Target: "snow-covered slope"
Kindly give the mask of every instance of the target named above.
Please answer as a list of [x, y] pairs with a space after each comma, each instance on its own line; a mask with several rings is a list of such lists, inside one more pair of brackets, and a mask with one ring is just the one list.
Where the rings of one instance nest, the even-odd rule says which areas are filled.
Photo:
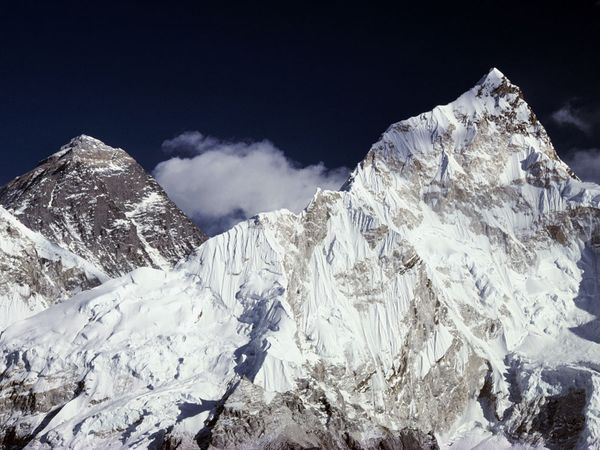
[[6, 210], [0, 206], [0, 331], [10, 324], [44, 309], [49, 305], [69, 297], [78, 292], [95, 286], [109, 279], [106, 275], [82, 259], [50, 242], [39, 234], [28, 229]]
[[518, 444], [556, 448], [600, 448], [600, 377], [599, 277], [600, 257], [600, 186], [580, 182], [556, 154], [545, 131], [523, 99], [520, 90], [495, 69], [454, 102], [391, 126], [371, 149], [340, 192], [318, 192], [304, 212], [298, 215], [285, 211], [262, 214], [206, 242], [174, 271], [140, 269], [50, 308], [5, 330], [0, 338], [4, 359], [0, 364], [0, 418], [6, 442], [37, 448], [142, 447], [169, 448], [389, 448], [506, 448]]
[[112, 276], [122, 275], [137, 267], [148, 266], [167, 269], [189, 254], [191, 250], [207, 238], [169, 199], [153, 178], [123, 150], [110, 147], [91, 137], [83, 135], [73, 139], [58, 152], [41, 162], [36, 168], [0, 189], [0, 204], [17, 216], [26, 226], [41, 233], [50, 240], [80, 256]]

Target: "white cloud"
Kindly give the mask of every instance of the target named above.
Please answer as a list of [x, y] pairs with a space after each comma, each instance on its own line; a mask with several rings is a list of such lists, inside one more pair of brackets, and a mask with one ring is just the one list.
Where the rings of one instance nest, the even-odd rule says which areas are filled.
[[551, 117], [557, 124], [562, 125], [570, 125], [575, 127], [586, 134], [590, 134], [592, 131], [592, 124], [587, 120], [583, 116], [581, 112], [573, 107], [571, 103], [567, 103], [561, 108], [553, 113]]
[[576, 175], [584, 181], [591, 181], [600, 184], [600, 149], [584, 149], [580, 150], [574, 150], [564, 158], [565, 162], [572, 168]]
[[321, 163], [302, 167], [292, 161], [269, 141], [251, 142], [226, 142], [194, 132], [187, 132], [163, 143], [164, 151], [188, 156], [176, 156], [158, 164], [153, 173], [172, 200], [185, 212], [194, 219], [210, 234], [225, 230], [237, 222], [262, 212], [286, 208], [298, 213], [306, 206], [318, 188], [337, 190], [347, 178], [349, 170], [344, 167], [329, 170]]
[[197, 131], [187, 131], [171, 139], [163, 141], [162, 150], [171, 154], [175, 153], [179, 155], [197, 155], [223, 144], [223, 142], [216, 138], [204, 135]]

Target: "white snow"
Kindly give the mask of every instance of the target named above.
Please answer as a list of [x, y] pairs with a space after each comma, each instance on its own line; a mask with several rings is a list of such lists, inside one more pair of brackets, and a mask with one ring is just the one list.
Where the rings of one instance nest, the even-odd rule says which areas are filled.
[[[73, 268], [81, 269], [90, 278], [95, 278], [104, 282], [110, 278], [96, 267], [85, 260], [49, 241], [40, 234], [27, 228], [14, 216], [0, 206], [0, 224], [4, 229], [0, 231], [0, 253], [2, 257], [10, 256], [18, 258], [22, 255], [24, 260], [33, 253], [33, 258], [42, 258], [53, 261], [59, 261], [65, 270]], [[3, 274], [0, 278], [0, 285], [5, 284], [0, 294], [0, 331], [15, 322], [32, 315], [48, 307], [48, 300], [37, 293], [32, 293], [29, 286], [21, 285], [12, 280], [10, 274]], [[10, 227], [12, 231], [8, 231], [6, 227]]]

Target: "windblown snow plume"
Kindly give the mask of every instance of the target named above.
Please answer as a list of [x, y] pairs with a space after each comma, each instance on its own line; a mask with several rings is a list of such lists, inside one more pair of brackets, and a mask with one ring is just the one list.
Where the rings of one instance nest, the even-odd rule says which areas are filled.
[[551, 117], [553, 121], [559, 125], [566, 125], [574, 127], [585, 134], [589, 134], [592, 132], [594, 124], [583, 115], [580, 110], [576, 109], [570, 101], [554, 112]]
[[566, 158], [565, 158], [569, 165], [580, 178], [584, 181], [588, 181], [596, 183], [600, 183], [600, 149], [590, 148], [592, 149], [576, 149], [571, 151]]
[[180, 155], [158, 164], [154, 171], [155, 177], [179, 207], [198, 222], [210, 235], [230, 228], [233, 224], [261, 212], [285, 208], [299, 213], [308, 203], [318, 188], [327, 189], [339, 189], [348, 176], [349, 170], [344, 167], [330, 170], [320, 163], [303, 167], [292, 161], [269, 141], [251, 142], [227, 142], [195, 132], [186, 132], [162, 144], [166, 152]]

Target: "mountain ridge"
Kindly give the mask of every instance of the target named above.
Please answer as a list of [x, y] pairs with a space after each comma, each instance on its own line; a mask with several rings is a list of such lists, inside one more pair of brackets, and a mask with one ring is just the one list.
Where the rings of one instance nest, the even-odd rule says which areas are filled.
[[371, 148], [342, 191], [319, 191], [300, 215], [284, 210], [260, 214], [203, 243], [173, 270], [141, 268], [45, 310], [6, 329], [0, 337], [4, 361], [0, 361], [0, 422], [9, 441], [25, 440], [30, 448], [130, 447], [352, 449], [399, 448], [550, 448], [600, 448], [600, 378], [596, 362], [600, 356], [598, 269], [600, 265], [600, 185], [579, 182], [557, 155], [546, 133], [519, 92], [498, 70], [492, 70], [473, 88], [449, 104], [391, 126]]

